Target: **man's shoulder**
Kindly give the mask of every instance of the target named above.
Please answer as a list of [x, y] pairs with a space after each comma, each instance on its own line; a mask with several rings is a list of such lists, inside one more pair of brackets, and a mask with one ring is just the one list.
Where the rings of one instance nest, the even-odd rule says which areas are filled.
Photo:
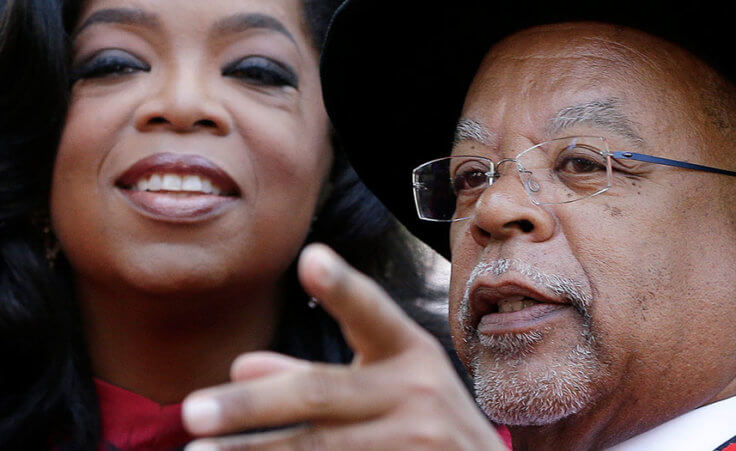
[[644, 449], [653, 450], [682, 451], [736, 451], [736, 397], [731, 397], [714, 403], [703, 406], [677, 417], [611, 448], [610, 451], [632, 451]]
[[715, 451], [736, 451], [736, 435], [732, 437], [727, 441], [714, 450]]

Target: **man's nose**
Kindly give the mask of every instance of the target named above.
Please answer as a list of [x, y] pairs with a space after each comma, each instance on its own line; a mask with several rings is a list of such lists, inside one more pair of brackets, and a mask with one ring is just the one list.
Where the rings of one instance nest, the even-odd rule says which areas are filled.
[[542, 207], [533, 204], [522, 183], [513, 162], [504, 167], [503, 175], [484, 191], [475, 204], [475, 213], [471, 220], [472, 235], [476, 242], [485, 247], [492, 240], [506, 240], [514, 238], [518, 238], [534, 242], [541, 242], [550, 239], [554, 233], [556, 221], [553, 215]]
[[140, 106], [135, 116], [135, 124], [137, 129], [141, 131], [168, 130], [180, 133], [186, 133], [200, 130], [223, 136], [229, 134], [232, 128], [232, 120], [225, 106], [212, 95], [205, 76], [194, 67], [178, 67], [169, 71], [163, 79], [155, 93]]

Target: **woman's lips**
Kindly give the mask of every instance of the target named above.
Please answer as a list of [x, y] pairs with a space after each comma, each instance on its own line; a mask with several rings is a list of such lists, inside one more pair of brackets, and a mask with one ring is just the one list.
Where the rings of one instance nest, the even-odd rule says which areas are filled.
[[121, 193], [135, 208], [145, 215], [158, 220], [173, 222], [192, 222], [212, 217], [234, 202], [241, 194], [236, 184], [228, 174], [209, 160], [197, 155], [183, 155], [168, 153], [160, 153], [140, 160], [127, 169], [115, 182]]

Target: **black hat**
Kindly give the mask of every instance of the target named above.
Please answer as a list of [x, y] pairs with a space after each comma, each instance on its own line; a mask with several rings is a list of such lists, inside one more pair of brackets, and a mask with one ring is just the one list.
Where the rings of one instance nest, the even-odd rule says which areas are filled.
[[577, 5], [568, 3], [546, 2], [542, 6], [516, 1], [517, 6], [499, 6], [501, 2], [474, 0], [456, 0], [444, 2], [429, 2], [425, 0], [347, 0], [339, 9], [330, 27], [321, 62], [323, 89], [327, 109], [343, 146], [361, 179], [410, 231], [445, 256], [449, 256], [449, 230], [446, 224], [425, 222], [418, 219], [412, 197], [411, 170], [427, 160], [449, 155], [456, 123], [461, 111], [467, 89], [482, 59], [495, 43], [514, 32], [537, 25], [582, 20], [605, 22], [637, 28], [670, 41], [692, 52], [734, 82], [736, 52], [730, 48], [736, 46], [733, 32], [736, 22], [721, 8], [700, 4], [697, 10], [676, 10], [672, 4], [665, 10], [653, 11], [619, 3], [606, 2], [609, 9], [593, 8], [590, 2]]

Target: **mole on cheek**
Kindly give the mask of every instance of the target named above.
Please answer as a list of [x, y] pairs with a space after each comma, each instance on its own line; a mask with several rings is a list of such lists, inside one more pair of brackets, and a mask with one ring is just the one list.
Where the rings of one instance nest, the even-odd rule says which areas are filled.
[[606, 204], [604, 209], [607, 212], [613, 217], [621, 216], [622, 212], [621, 209]]

